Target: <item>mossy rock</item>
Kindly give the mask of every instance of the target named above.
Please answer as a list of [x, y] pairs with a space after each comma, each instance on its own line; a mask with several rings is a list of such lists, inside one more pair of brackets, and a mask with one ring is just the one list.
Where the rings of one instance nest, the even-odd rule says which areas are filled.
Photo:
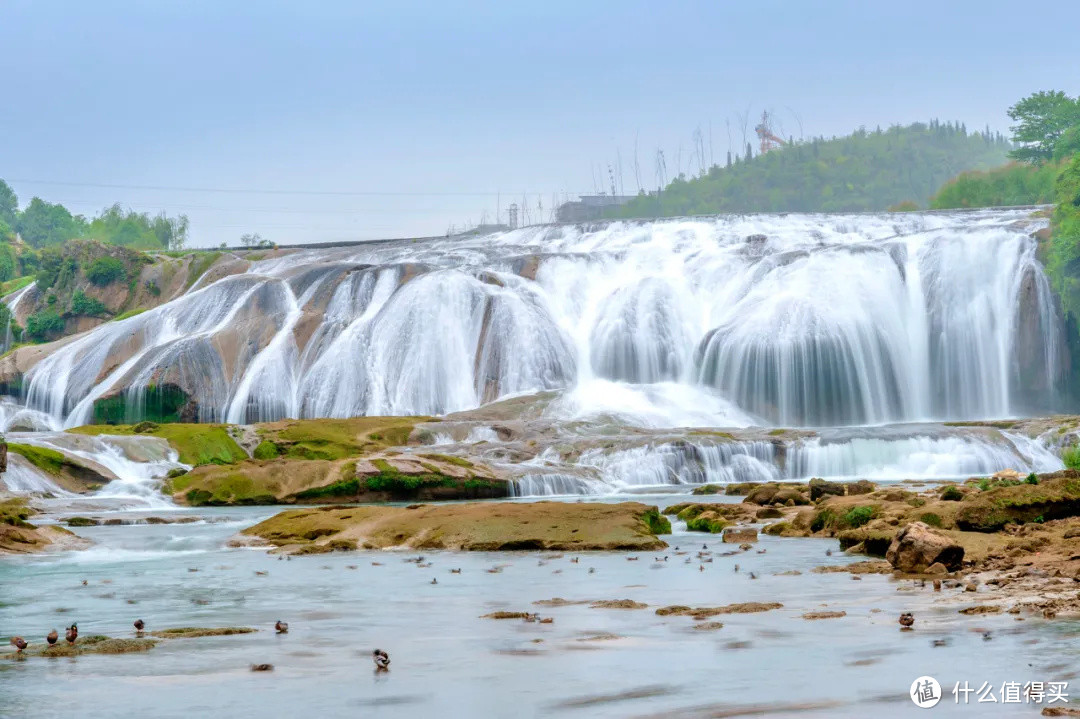
[[1050, 474], [1039, 475], [1039, 484], [1024, 483], [987, 490], [967, 498], [956, 515], [955, 523], [958, 528], [965, 531], [996, 532], [1011, 524], [1021, 524], [1080, 516], [1080, 471], [1068, 469]]
[[227, 424], [196, 424], [172, 423], [159, 425], [156, 429], [139, 433], [135, 432], [135, 425], [88, 425], [72, 429], [71, 432], [90, 435], [112, 434], [117, 435], [127, 435], [142, 434], [164, 438], [178, 453], [180, 462], [191, 465], [216, 464], [220, 465], [236, 463], [247, 459], [248, 455], [229, 434]]
[[715, 512], [706, 511], [686, 520], [687, 528], [690, 531], [704, 532], [716, 534], [722, 532], [727, 525], [727, 521]]
[[248, 627], [220, 627], [212, 628], [190, 627], [182, 627], [149, 632], [150, 636], [163, 639], [184, 638], [195, 638], [238, 635], [256, 633], [256, 629]]
[[845, 530], [838, 533], [837, 536], [842, 550], [847, 550], [862, 544], [863, 553], [872, 556], [884, 557], [895, 535], [895, 530], [863, 528]]

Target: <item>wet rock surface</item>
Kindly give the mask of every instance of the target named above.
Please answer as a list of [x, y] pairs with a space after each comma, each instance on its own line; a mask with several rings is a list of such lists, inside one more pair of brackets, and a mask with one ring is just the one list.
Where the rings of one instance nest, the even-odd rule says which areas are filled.
[[284, 512], [244, 531], [245, 535], [258, 537], [287, 551], [301, 551], [310, 546], [331, 551], [335, 542], [341, 549], [407, 547], [418, 549], [454, 549], [476, 551], [539, 549], [552, 550], [656, 550], [668, 546], [654, 532], [671, 530], [655, 507], [631, 502], [608, 504], [535, 502], [531, 503], [479, 503], [442, 505], [332, 507]]

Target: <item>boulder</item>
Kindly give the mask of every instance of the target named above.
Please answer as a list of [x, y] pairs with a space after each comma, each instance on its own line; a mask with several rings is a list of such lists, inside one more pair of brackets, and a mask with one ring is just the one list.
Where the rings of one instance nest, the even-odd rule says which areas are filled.
[[815, 502], [827, 496], [844, 496], [845, 492], [845, 485], [837, 482], [828, 482], [818, 478], [814, 478], [809, 481], [810, 495], [810, 501]]
[[726, 543], [731, 543], [740, 544], [757, 541], [757, 530], [753, 528], [730, 528], [725, 531], [723, 535], [722, 541]]
[[771, 505], [782, 505], [789, 506], [810, 504], [808, 498], [795, 487], [771, 483], [758, 486], [751, 490], [743, 502], [764, 506]]
[[868, 494], [876, 490], [875, 485], [869, 481], [864, 479], [847, 484], [847, 493], [849, 496], [854, 495], [861, 495]]
[[922, 522], [914, 522], [904, 527], [894, 538], [886, 553], [886, 559], [896, 570], [907, 573], [922, 573], [936, 563], [943, 564], [947, 570], [954, 571], [960, 568], [964, 555], [964, 547], [944, 533], [936, 530]]

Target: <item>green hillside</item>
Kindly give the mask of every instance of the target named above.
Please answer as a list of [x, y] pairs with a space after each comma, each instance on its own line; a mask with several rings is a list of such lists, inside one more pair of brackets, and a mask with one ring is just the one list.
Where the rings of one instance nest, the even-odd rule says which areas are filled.
[[928, 206], [930, 198], [942, 184], [962, 171], [987, 169], [1005, 163], [1011, 144], [1001, 135], [988, 132], [968, 133], [964, 126], [934, 121], [871, 131], [860, 130], [846, 137], [798, 142], [756, 157], [733, 158], [727, 166], [714, 166], [699, 178], [677, 178], [658, 194], [640, 195], [628, 204], [612, 210], [609, 217], [651, 217], [734, 212], [793, 211], [821, 212], [886, 210], [896, 205], [908, 210]]

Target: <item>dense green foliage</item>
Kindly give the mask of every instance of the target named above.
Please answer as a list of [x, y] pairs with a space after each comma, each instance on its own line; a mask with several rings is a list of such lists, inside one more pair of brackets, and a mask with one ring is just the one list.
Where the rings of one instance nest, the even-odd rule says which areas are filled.
[[28, 337], [36, 341], [46, 341], [51, 339], [62, 331], [64, 327], [64, 321], [54, 309], [49, 308], [33, 314], [28, 317], [25, 332]]
[[1002, 167], [984, 171], [971, 171], [963, 173], [947, 182], [930, 201], [931, 209], [942, 209], [1046, 204], [1054, 201], [1055, 193], [1055, 180], [1061, 168], [1058, 164], [1050, 163], [1040, 166], [1016, 163], [1011, 163]]
[[1056, 207], [1053, 214], [1051, 240], [1046, 256], [1047, 269], [1052, 283], [1059, 295], [1071, 330], [1070, 335], [1075, 337], [1080, 326], [1080, 152], [1072, 158], [1059, 175], [1056, 186]]
[[757, 211], [861, 211], [884, 210], [894, 205], [909, 210], [913, 205], [926, 206], [933, 192], [945, 181], [962, 171], [989, 168], [1005, 162], [1010, 145], [1003, 137], [989, 133], [968, 133], [965, 126], [935, 122], [871, 131], [860, 130], [846, 137], [798, 142], [750, 159], [734, 160], [728, 167], [714, 166], [698, 178], [678, 177], [659, 193], [640, 196], [625, 205], [611, 210], [612, 217], [645, 217]]
[[125, 209], [118, 203], [106, 208], [96, 217], [90, 220], [72, 213], [61, 204], [53, 204], [35, 196], [21, 212], [18, 207], [18, 198], [9, 185], [0, 179], [0, 239], [6, 239], [16, 231], [25, 242], [35, 248], [41, 248], [58, 245], [72, 239], [87, 238], [110, 244], [146, 250], [182, 250], [186, 242], [189, 224], [185, 214], [171, 218], [162, 213], [154, 215]]
[[86, 228], [85, 218], [73, 215], [62, 205], [49, 203], [35, 197], [19, 215], [14, 227], [24, 241], [36, 248], [60, 244], [68, 240], [82, 236]]
[[123, 262], [115, 257], [107, 256], [95, 258], [86, 269], [86, 277], [92, 283], [99, 286], [104, 286], [121, 279], [126, 275], [126, 270]]
[[[1070, 130], [1080, 127], [1080, 98], [1071, 98], [1061, 91], [1040, 91], [1020, 100], [1008, 110], [1009, 117], [1018, 123], [1012, 127], [1014, 140], [1019, 146], [1009, 153], [1012, 158], [1024, 162], [1039, 164], [1061, 157], [1058, 145]], [[1069, 142], [1075, 142], [1077, 135], [1073, 133]]]
[[146, 250], [170, 249], [179, 249], [183, 247], [188, 229], [188, 218], [183, 215], [176, 218], [168, 218], [163, 213], [152, 217], [145, 213], [137, 213], [131, 210], [126, 210], [118, 203], [105, 210], [89, 224], [86, 236], [111, 244]]
[[76, 290], [72, 297], [70, 313], [77, 316], [99, 316], [107, 314], [107, 309], [101, 301], [95, 298], [87, 296], [82, 290]]

